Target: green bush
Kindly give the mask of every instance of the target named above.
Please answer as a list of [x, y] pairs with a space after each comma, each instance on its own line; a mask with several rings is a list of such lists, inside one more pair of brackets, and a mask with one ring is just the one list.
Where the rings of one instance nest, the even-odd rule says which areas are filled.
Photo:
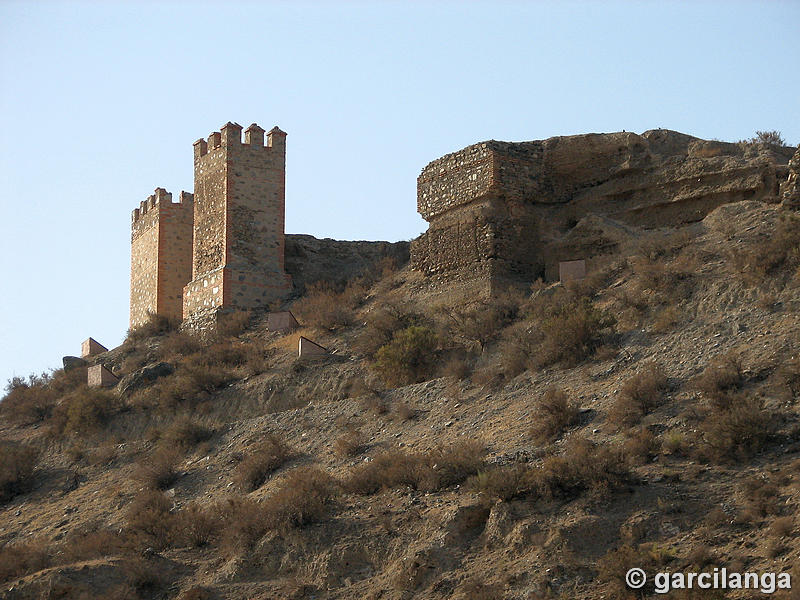
[[386, 384], [393, 387], [423, 381], [431, 375], [436, 365], [436, 357], [437, 339], [435, 334], [430, 328], [423, 326], [411, 326], [395, 333], [391, 342], [381, 347], [376, 354], [375, 369]]

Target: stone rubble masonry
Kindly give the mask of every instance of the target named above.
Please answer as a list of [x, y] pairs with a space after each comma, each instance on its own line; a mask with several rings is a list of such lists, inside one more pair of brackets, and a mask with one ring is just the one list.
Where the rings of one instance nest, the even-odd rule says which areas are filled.
[[[467, 294], [494, 294], [512, 284], [526, 285], [540, 278], [557, 278], [559, 261], [593, 258], [594, 254], [575, 253], [561, 240], [587, 217], [602, 216], [627, 226], [653, 228], [697, 222], [719, 205], [744, 200], [776, 201], [792, 149], [702, 140], [674, 131], [660, 129], [638, 134], [626, 132], [556, 137], [539, 141], [512, 143], [493, 140], [475, 144], [430, 162], [422, 171], [417, 182], [417, 211], [430, 223], [427, 231], [411, 243], [411, 264], [434, 285], [461, 285]], [[590, 245], [598, 252], [613, 252], [613, 245], [598, 239]], [[796, 188], [786, 182], [784, 197], [790, 197]]]
[[108, 351], [108, 348], [107, 348], [92, 338], [91, 337], [82, 342], [81, 349], [81, 357], [84, 358], [103, 353]]
[[178, 202], [172, 203], [172, 195], [163, 188], [156, 188], [155, 193], [132, 212], [131, 262], [130, 328], [134, 328], [146, 323], [152, 313], [181, 320], [183, 308], [183, 288], [191, 278], [192, 227], [194, 206], [193, 193], [181, 192]]
[[270, 131], [264, 145], [264, 130], [254, 123], [246, 129], [243, 143], [241, 126], [229, 122], [206, 140], [200, 139], [194, 145], [195, 199], [191, 281], [185, 286], [183, 296], [183, 319], [195, 318], [200, 313], [220, 309], [247, 309], [267, 307], [272, 301], [284, 297], [291, 289], [291, 280], [284, 270], [285, 168], [286, 134], [277, 127]]
[[114, 375], [105, 367], [101, 364], [97, 364], [88, 367], [87, 372], [87, 385], [90, 387], [113, 387], [118, 383], [119, 379]]
[[328, 354], [328, 350], [322, 346], [314, 342], [303, 336], [300, 336], [298, 343], [298, 357], [319, 356]]

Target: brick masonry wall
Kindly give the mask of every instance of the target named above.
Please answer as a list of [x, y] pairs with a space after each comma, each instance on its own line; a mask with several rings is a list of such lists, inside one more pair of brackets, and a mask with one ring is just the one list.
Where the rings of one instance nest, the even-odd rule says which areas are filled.
[[171, 194], [160, 188], [132, 214], [131, 278], [130, 327], [135, 327], [147, 322], [150, 312], [178, 319], [182, 318], [182, 289], [191, 277], [191, 265], [193, 202], [193, 195], [182, 191], [179, 203], [173, 203]]
[[195, 210], [193, 264], [193, 279], [184, 290], [183, 317], [187, 318], [201, 311], [223, 307], [248, 309], [268, 306], [272, 301], [285, 295], [291, 290], [291, 281], [284, 271], [285, 169], [285, 133], [276, 128], [271, 131], [264, 145], [264, 130], [254, 124], [248, 128], [242, 143], [240, 126], [229, 122], [221, 131], [195, 143]]

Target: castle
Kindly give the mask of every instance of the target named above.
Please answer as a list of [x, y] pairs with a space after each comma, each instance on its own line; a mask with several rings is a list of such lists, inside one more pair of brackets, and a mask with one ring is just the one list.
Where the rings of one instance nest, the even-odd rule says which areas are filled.
[[[574, 268], [578, 277], [621, 249], [629, 227], [654, 228], [679, 226], [701, 220], [718, 205], [744, 200], [781, 201], [792, 207], [800, 205], [800, 150], [772, 145], [710, 141], [659, 128], [639, 135], [628, 132], [576, 135], [522, 143], [491, 141], [475, 144], [431, 162], [422, 170], [417, 183], [417, 210], [429, 223], [429, 229], [410, 244], [411, 267], [424, 275], [425, 286], [435, 292], [459, 290], [470, 297], [484, 297], [513, 285], [528, 285], [538, 278], [552, 280]], [[265, 308], [307, 283], [350, 276], [385, 257], [408, 257], [408, 243], [345, 242], [284, 233], [286, 133], [275, 127], [266, 135], [256, 123], [245, 129], [230, 121], [219, 131], [194, 143], [194, 194], [182, 191], [177, 202], [161, 187], [132, 213], [130, 328], [140, 326], [154, 313], [195, 324], [224, 310]]]
[[262, 308], [287, 295], [292, 288], [290, 276], [284, 270], [285, 173], [286, 133], [275, 127], [267, 133], [255, 123], [242, 132], [241, 125], [229, 122], [220, 130], [194, 143], [194, 193], [181, 192], [177, 203], [164, 188], [159, 188], [132, 213], [130, 327], [134, 328], [146, 322], [152, 313], [185, 321], [213, 316], [218, 310]]

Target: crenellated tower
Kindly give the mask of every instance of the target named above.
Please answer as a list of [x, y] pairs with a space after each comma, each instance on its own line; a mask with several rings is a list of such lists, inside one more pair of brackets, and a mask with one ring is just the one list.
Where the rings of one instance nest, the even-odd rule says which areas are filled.
[[265, 137], [263, 128], [254, 123], [246, 129], [242, 141], [242, 126], [229, 122], [217, 132], [194, 143], [194, 181], [195, 191], [191, 280], [183, 290], [183, 319], [191, 318], [222, 308], [250, 309], [268, 306], [273, 300], [285, 296], [291, 289], [291, 280], [284, 270], [285, 170], [286, 133], [275, 127]]
[[152, 313], [178, 319], [182, 319], [182, 288], [192, 279], [192, 249], [193, 193], [181, 192], [178, 202], [172, 202], [172, 195], [163, 188], [158, 188], [132, 213], [131, 236], [131, 272], [130, 327], [134, 328], [146, 322]]

